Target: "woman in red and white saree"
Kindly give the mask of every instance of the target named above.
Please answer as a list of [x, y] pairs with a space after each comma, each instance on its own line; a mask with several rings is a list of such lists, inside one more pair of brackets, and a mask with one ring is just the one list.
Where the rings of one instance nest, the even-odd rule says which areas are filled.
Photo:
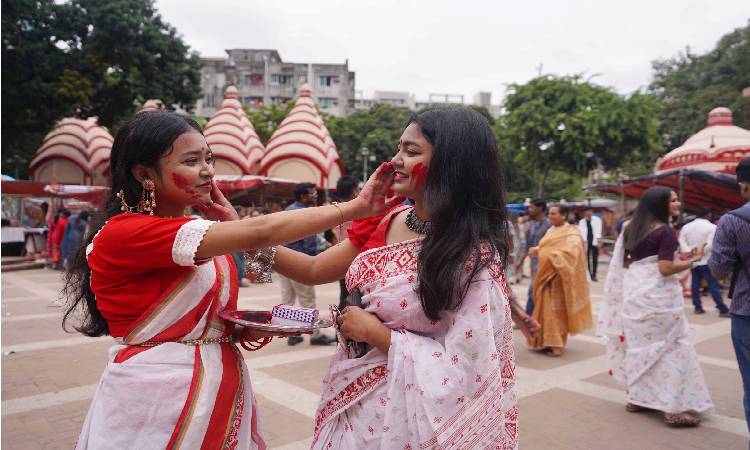
[[[108, 322], [111, 335], [122, 344], [110, 348], [109, 362], [103, 374], [79, 439], [78, 448], [266, 448], [260, 434], [255, 402], [247, 369], [237, 348], [231, 341], [234, 325], [219, 318], [218, 313], [225, 308], [236, 309], [238, 287], [235, 266], [230, 254], [196, 262], [194, 256], [205, 233], [213, 223], [208, 220], [184, 218], [169, 219], [137, 214], [121, 214], [109, 220], [87, 248], [92, 290], [96, 293], [99, 310]], [[189, 345], [190, 339], [215, 344]]]
[[[237, 308], [237, 271], [230, 253], [290, 242], [334, 227], [344, 222], [384, 212], [384, 197], [393, 180], [392, 170], [381, 165], [356, 199], [341, 204], [273, 214], [251, 220], [239, 220], [231, 204], [223, 197], [214, 180], [213, 156], [197, 123], [176, 113], [150, 111], [137, 114], [117, 132], [111, 153], [112, 191], [104, 216], [108, 219], [88, 241], [85, 251], [79, 251], [67, 275], [66, 291], [69, 301], [64, 320], [80, 314], [81, 321], [76, 330], [90, 336], [112, 335], [119, 343], [112, 348], [77, 444], [77, 449], [265, 449], [247, 368], [234, 342], [236, 338], [252, 343], [246, 348], [257, 349], [268, 343], [272, 335], [241, 330], [234, 334], [234, 325], [219, 318], [221, 310]], [[183, 216], [186, 207], [198, 207], [208, 220]]]
[[459, 309], [445, 311], [440, 321], [431, 320], [425, 315], [416, 292], [418, 276], [416, 269], [420, 243], [418, 239], [366, 250], [355, 259], [346, 276], [347, 289], [360, 289], [366, 311], [375, 314], [391, 331], [390, 348], [387, 354], [374, 347], [361, 358], [349, 359], [344, 346], [339, 346], [324, 381], [324, 389], [315, 420], [313, 449], [354, 449], [487, 448], [515, 449], [518, 441], [514, 354], [508, 290], [501, 263], [488, 252], [482, 256], [493, 260], [474, 279]]

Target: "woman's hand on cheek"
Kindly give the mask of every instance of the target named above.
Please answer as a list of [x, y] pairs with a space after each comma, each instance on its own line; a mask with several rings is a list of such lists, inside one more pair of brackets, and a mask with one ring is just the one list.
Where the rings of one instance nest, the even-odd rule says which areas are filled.
[[231, 204], [225, 197], [218, 187], [215, 180], [212, 180], [211, 203], [195, 205], [195, 208], [199, 210], [206, 219], [225, 222], [227, 221], [239, 220], [239, 216], [234, 208]]

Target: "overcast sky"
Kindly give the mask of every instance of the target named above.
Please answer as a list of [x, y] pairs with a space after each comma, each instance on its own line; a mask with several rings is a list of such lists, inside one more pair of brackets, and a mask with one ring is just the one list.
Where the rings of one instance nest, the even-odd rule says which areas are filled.
[[165, 20], [176, 27], [190, 46], [204, 56], [222, 56], [227, 48], [269, 48], [278, 50], [283, 60], [289, 62], [342, 63], [348, 58], [350, 70], [356, 71], [356, 89], [369, 98], [375, 90], [409, 91], [416, 94], [418, 100], [426, 100], [430, 93], [464, 94], [467, 104], [478, 91], [491, 91], [493, 104], [499, 103], [507, 84], [525, 82], [537, 75], [541, 63], [545, 74], [598, 74], [592, 81], [613, 87], [621, 93], [629, 93], [648, 84], [651, 78], [651, 60], [673, 56], [688, 46], [697, 54], [711, 50], [722, 35], [747, 24], [750, 17], [750, 0], [731, 0], [711, 2], [692, 0], [507, 1], [447, 0], [420, 1], [410, 0], [263, 0], [157, 0], [156, 5]]

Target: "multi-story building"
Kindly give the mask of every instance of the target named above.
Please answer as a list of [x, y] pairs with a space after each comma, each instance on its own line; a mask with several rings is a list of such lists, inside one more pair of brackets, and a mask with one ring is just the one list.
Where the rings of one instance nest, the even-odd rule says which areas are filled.
[[473, 104], [479, 106], [489, 109], [491, 108], [491, 92], [481, 91], [474, 95]]
[[322, 111], [339, 116], [347, 114], [354, 110], [355, 73], [349, 70], [347, 59], [344, 64], [315, 64], [283, 62], [277, 50], [267, 49], [228, 49], [226, 57], [212, 57], [202, 58], [201, 82], [203, 96], [196, 104], [196, 115], [208, 119], [222, 101], [224, 91], [228, 85], [237, 86], [241, 103], [249, 105], [251, 109], [274, 103], [283, 104], [297, 97], [300, 86], [305, 83], [311, 85], [313, 97]]
[[411, 109], [415, 109], [415, 99], [414, 95], [404, 91], [375, 91], [373, 95], [373, 101], [376, 103], [383, 103], [401, 107], [405, 107]]

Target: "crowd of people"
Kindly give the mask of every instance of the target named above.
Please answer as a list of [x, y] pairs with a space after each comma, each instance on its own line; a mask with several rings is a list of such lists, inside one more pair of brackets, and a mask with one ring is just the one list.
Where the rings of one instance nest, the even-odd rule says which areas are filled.
[[[258, 351], [276, 336], [295, 346], [304, 340], [300, 334], [244, 330], [218, 316], [223, 309], [236, 309], [239, 286], [259, 274], [245, 271], [246, 259], [260, 260], [280, 277], [282, 304], [316, 308], [316, 284], [339, 282], [342, 288], [336, 325], [341, 340], [362, 343], [362, 353], [353, 356], [346, 345], [338, 345], [328, 369], [314, 423], [312, 448], [519, 448], [513, 327], [526, 335], [529, 347], [556, 358], [563, 354], [568, 337], [593, 326], [589, 287], [595, 281], [602, 238], [602, 221], [587, 208], [578, 224], [569, 224], [569, 206], [532, 199], [525, 224], [504, 209], [504, 183], [494, 135], [485, 118], [468, 107], [429, 108], [414, 114], [406, 125], [392, 160], [380, 166], [362, 188], [354, 177], [341, 177], [337, 202], [319, 206], [315, 185], [302, 183], [294, 190], [295, 200], [284, 212], [247, 216], [228, 202], [214, 182], [214, 159], [197, 122], [175, 113], [156, 111], [139, 112], [118, 130], [111, 153], [112, 193], [100, 222], [89, 225], [81, 252], [74, 252], [68, 263], [66, 290], [69, 301], [64, 321], [79, 318], [76, 329], [89, 336], [110, 335], [117, 338], [78, 439], [77, 448], [266, 448], [250, 376], [237, 344]], [[604, 306], [598, 317], [597, 332], [606, 338], [610, 373], [628, 389], [627, 411], [660, 410], [670, 426], [695, 426], [712, 404], [689, 334], [680, 284], [675, 275], [689, 269], [712, 283], [733, 273], [732, 336], [746, 389], [745, 408], [750, 415], [747, 396], [750, 379], [750, 277], [747, 272], [747, 246], [750, 218], [746, 207], [711, 229], [701, 222], [685, 227], [678, 241], [669, 217], [680, 214], [680, 202], [669, 188], [649, 189], [618, 237], [607, 274]], [[527, 256], [531, 275], [525, 310], [516, 300], [509, 285], [522, 277]], [[750, 158], [736, 169], [744, 197], [750, 198]], [[337, 340], [319, 332], [311, 336], [311, 345], [334, 345]], [[71, 234], [71, 242], [83, 233], [80, 214]], [[680, 246], [691, 255], [687, 261], [674, 260]], [[361, 296], [361, 307], [348, 304], [353, 295]], [[53, 225], [58, 228], [67, 217], [63, 211]], [[194, 207], [199, 217], [183, 214]]]

